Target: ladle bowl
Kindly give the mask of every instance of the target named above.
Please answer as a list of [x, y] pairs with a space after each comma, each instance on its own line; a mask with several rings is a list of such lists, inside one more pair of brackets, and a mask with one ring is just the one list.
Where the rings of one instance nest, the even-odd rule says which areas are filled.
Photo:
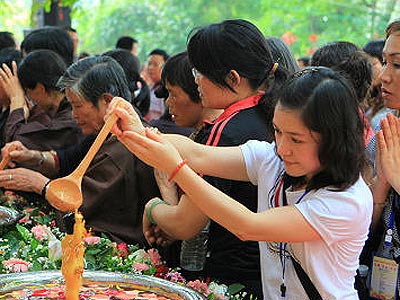
[[75, 178], [67, 177], [57, 179], [50, 182], [48, 189], [46, 193], [46, 198], [51, 205], [57, 209], [63, 211], [73, 211], [77, 208], [81, 206], [83, 199], [80, 182], [78, 184], [75, 180]]
[[118, 118], [115, 114], [111, 114], [106, 121], [89, 150], [77, 168], [69, 175], [65, 177], [52, 180], [49, 184], [46, 193], [46, 198], [51, 205], [57, 209], [64, 212], [70, 212], [79, 208], [82, 204], [83, 198], [81, 188], [82, 179], [90, 163], [106, 138], [112, 127]]

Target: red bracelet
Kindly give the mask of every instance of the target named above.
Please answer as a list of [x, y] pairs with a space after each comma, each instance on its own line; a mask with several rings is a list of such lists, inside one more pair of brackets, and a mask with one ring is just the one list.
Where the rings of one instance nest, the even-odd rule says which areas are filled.
[[171, 175], [168, 180], [168, 182], [171, 182], [172, 180], [180, 170], [187, 162], [187, 159], [183, 159], [185, 160], [181, 160], [183, 161], [179, 163]]

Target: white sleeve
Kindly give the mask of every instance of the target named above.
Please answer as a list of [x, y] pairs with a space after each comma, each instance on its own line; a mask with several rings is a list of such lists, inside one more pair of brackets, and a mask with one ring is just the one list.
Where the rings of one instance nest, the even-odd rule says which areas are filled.
[[348, 239], [354, 237], [358, 233], [365, 236], [365, 228], [369, 228], [372, 212], [372, 208], [369, 202], [372, 202], [372, 195], [363, 190], [356, 192], [353, 190], [352, 192], [346, 191], [340, 192], [330, 191], [326, 189], [322, 189], [312, 194], [310, 198], [295, 205], [310, 224], [320, 235], [328, 245], [330, 245], [340, 240]]
[[268, 167], [269, 162], [276, 158], [275, 151], [275, 145], [267, 142], [261, 141], [251, 140], [240, 146], [244, 160], [248, 176], [251, 183], [258, 186], [258, 181], [260, 176], [262, 172], [265, 172]]

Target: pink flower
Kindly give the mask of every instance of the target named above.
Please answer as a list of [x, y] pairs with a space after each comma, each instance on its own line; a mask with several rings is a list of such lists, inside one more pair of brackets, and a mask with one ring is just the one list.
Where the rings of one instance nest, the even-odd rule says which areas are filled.
[[94, 236], [87, 236], [89, 237], [84, 237], [83, 240], [85, 244], [90, 245], [95, 245], [99, 243], [101, 239], [100, 237]]
[[18, 272], [26, 272], [28, 271], [29, 263], [21, 259], [17, 258], [11, 258], [11, 259], [4, 261], [3, 260], [3, 265], [9, 270], [15, 273]]
[[147, 264], [143, 263], [135, 263], [134, 262], [133, 267], [136, 271], [142, 272], [140, 271], [146, 271], [150, 268], [149, 267]]
[[123, 258], [126, 258], [129, 253], [129, 250], [126, 243], [120, 243], [116, 246], [119, 256]]
[[38, 241], [42, 241], [47, 239], [47, 234], [45, 230], [42, 225], [38, 225], [34, 227], [31, 230], [35, 237]]
[[170, 272], [165, 275], [165, 279], [166, 279], [172, 282], [176, 282], [185, 283], [185, 280], [179, 272]]
[[155, 266], [161, 265], [162, 264], [161, 257], [157, 250], [153, 248], [147, 251], [147, 254], [150, 259], [152, 264]]
[[206, 297], [210, 294], [210, 290], [209, 292], [208, 288], [207, 284], [197, 279], [198, 280], [192, 281], [190, 281], [186, 284], [190, 287], [200, 293], [206, 296]]

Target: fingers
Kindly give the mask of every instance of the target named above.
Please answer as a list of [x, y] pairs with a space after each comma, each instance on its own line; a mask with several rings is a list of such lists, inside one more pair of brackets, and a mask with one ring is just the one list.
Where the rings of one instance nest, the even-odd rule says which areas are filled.
[[17, 65], [15, 61], [12, 62], [13, 75], [16, 76], [17, 76], [18, 72], [17, 67]]
[[[0, 74], [3, 78], [4, 79], [9, 78], [13, 76], [14, 76], [14, 75], [10, 68], [4, 63], [3, 62], [2, 67], [0, 70]], [[13, 63], [15, 63], [14, 61]]]
[[400, 136], [399, 138], [400, 130], [400, 122], [398, 118], [391, 114], [388, 114], [387, 117], [388, 125], [391, 133], [391, 137], [393, 145], [394, 146], [396, 147], [400, 145]]

